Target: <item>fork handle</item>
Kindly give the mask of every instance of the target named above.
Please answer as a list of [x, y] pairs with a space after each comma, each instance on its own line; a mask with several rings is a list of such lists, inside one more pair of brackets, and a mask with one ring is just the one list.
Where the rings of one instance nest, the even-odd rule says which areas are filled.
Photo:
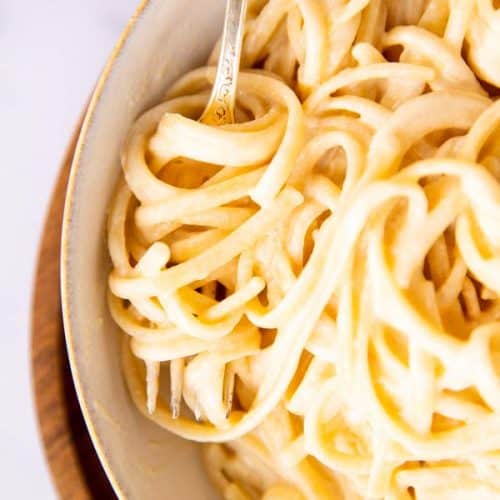
[[236, 91], [244, 29], [244, 23], [246, 14], [247, 0], [227, 0], [223, 34], [215, 80], [208, 103], [200, 119], [201, 122], [212, 125], [221, 125], [234, 123], [234, 112], [236, 97]]

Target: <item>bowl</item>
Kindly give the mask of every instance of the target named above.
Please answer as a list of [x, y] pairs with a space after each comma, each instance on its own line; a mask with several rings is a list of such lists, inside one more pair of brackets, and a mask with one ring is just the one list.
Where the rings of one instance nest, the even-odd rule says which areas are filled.
[[141, 113], [158, 101], [169, 84], [189, 70], [204, 63], [222, 28], [224, 5], [223, 0], [149, 0], [142, 3], [126, 28], [102, 74], [92, 98], [77, 146], [68, 187], [63, 223], [61, 263], [61, 288], [65, 333], [71, 368], [79, 400], [89, 432], [102, 464], [118, 496], [130, 499], [218, 499], [203, 469], [199, 448], [196, 444], [181, 439], [156, 426], [140, 414], [130, 398], [121, 373], [120, 352], [121, 334], [108, 313], [106, 299], [107, 277], [111, 267], [107, 252], [105, 236], [107, 208], [120, 172], [120, 152], [129, 127]]

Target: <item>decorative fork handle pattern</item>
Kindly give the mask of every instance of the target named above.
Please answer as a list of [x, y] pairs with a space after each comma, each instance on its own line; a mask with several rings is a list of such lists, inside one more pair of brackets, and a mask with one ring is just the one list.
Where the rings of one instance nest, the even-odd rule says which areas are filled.
[[244, 23], [246, 14], [247, 0], [227, 0], [226, 11], [220, 53], [215, 80], [209, 101], [200, 119], [201, 122], [212, 125], [222, 125], [234, 122], [234, 111], [236, 98], [237, 82], [240, 63], [241, 51], [244, 29]]

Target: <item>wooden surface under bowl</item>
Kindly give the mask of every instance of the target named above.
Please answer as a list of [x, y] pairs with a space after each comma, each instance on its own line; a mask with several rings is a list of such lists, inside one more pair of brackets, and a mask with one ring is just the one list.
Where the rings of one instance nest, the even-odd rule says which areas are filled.
[[42, 234], [34, 286], [32, 318], [32, 364], [33, 386], [40, 432], [46, 455], [59, 498], [81, 500], [94, 498], [105, 499], [112, 499], [116, 497], [99, 462], [87, 431], [77, 399], [71, 375], [65, 344], [61, 312], [60, 285], [60, 245], [62, 216], [67, 182], [76, 142], [80, 130], [78, 126], [67, 152], [53, 193]]

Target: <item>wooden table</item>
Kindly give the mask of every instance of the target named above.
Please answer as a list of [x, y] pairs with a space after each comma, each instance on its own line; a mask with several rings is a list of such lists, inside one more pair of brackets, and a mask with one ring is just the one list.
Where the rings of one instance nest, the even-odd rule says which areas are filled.
[[77, 399], [70, 371], [65, 344], [61, 313], [60, 286], [60, 244], [62, 215], [69, 170], [80, 128], [79, 126], [68, 149], [50, 204], [42, 236], [34, 285], [32, 317], [32, 350], [31, 355], [34, 393], [41, 437], [54, 482], [60, 498], [80, 500], [93, 498], [103, 500], [116, 498], [96, 455], [85, 425]]

